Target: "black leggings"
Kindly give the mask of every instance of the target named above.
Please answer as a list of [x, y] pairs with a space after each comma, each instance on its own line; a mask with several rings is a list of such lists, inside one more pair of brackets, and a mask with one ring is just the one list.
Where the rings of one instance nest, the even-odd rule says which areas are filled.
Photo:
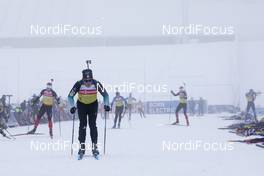
[[179, 113], [180, 110], [183, 109], [185, 115], [187, 112], [187, 104], [185, 103], [179, 103], [178, 107], [177, 105], [176, 113]]
[[52, 106], [50, 106], [42, 105], [39, 111], [37, 116], [39, 117], [37, 118], [41, 118], [46, 112], [47, 114], [47, 116], [49, 120], [52, 118]]
[[116, 107], [115, 110], [115, 114], [114, 125], [116, 125], [118, 119], [118, 124], [120, 125], [122, 117], [123, 109], [124, 111], [124, 106], [120, 106], [122, 107]]
[[39, 125], [41, 117], [46, 113], [47, 113], [48, 121], [49, 128], [52, 128], [52, 120], [51, 122], [52, 116], [52, 106], [48, 106], [43, 104], [40, 109], [37, 115], [37, 118], [35, 122], [35, 127], [36, 129], [38, 125]]
[[93, 103], [87, 105], [82, 103], [78, 101], [77, 104], [79, 120], [80, 120], [79, 129], [79, 137], [78, 139], [80, 143], [81, 144], [85, 143], [86, 139], [87, 118], [88, 115], [88, 121], [90, 130], [90, 134], [91, 140], [93, 144], [97, 144], [98, 137], [98, 133], [96, 123], [98, 108], [98, 102], [96, 101]]
[[256, 113], [255, 104], [254, 102], [248, 102], [247, 107], [247, 112], [248, 114], [251, 108], [253, 112], [255, 119], [257, 117]]
[[182, 108], [183, 109], [184, 115], [186, 119], [188, 125], [189, 123], [189, 122], [187, 114], [187, 103], [179, 103], [178, 107], [177, 105], [176, 114], [176, 121], [179, 122], [179, 112]]
[[142, 119], [144, 117], [145, 119], [145, 114], [143, 109], [142, 108], [138, 108], [138, 111]]

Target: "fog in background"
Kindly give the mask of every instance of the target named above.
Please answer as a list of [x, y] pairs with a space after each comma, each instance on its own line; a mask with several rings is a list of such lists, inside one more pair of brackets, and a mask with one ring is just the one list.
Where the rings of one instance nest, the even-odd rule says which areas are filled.
[[[210, 104], [229, 104], [245, 106], [245, 92], [252, 88], [258, 91], [264, 91], [263, 76], [264, 37], [263, 33], [264, 27], [263, 15], [264, 2], [260, 0], [185, 0], [130, 1], [112, 0], [114, 1], [56, 0], [37, 1], [29, 0], [21, 1], [17, 0], [9, 1], [0, 1], [0, 39], [17, 38], [31, 38], [30, 31], [30, 24], [50, 25], [63, 24], [73, 24], [80, 25], [99, 24], [103, 25], [103, 37], [114, 36], [162, 36], [162, 24], [180, 25], [193, 24], [216, 25], [231, 25], [235, 27], [235, 39], [231, 41], [196, 43], [186, 43], [170, 45], [159, 44], [140, 46], [115, 46], [75, 47], [65, 48], [61, 47], [25, 48], [6, 46], [0, 48], [0, 94], [13, 94], [12, 102], [18, 102], [40, 92], [51, 78], [55, 79], [54, 88], [60, 96], [66, 97], [73, 84], [81, 77], [81, 72], [85, 67], [85, 59], [92, 59], [92, 68], [94, 72], [94, 77], [105, 84], [120, 84], [124, 82], [133, 82], [145, 84], [167, 84], [169, 89], [177, 90], [185, 82], [189, 97], [197, 98], [202, 97], [206, 98]], [[133, 92], [136, 97], [145, 100], [170, 100], [170, 92], [164, 93], [147, 94]], [[264, 106], [264, 98], [262, 94], [257, 100], [256, 104]]]

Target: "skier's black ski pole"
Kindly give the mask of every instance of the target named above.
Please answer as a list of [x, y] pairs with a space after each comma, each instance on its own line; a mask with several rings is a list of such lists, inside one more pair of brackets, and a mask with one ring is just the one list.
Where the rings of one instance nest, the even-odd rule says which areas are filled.
[[71, 150], [71, 155], [73, 155], [73, 149], [74, 137], [74, 133], [75, 119], [75, 112], [73, 115], [73, 120], [72, 133], [72, 137]]
[[61, 118], [60, 120], [61, 116], [60, 118], [61, 114], [61, 110], [59, 106], [58, 105], [59, 115], [59, 120], [58, 118], [59, 122], [59, 126], [60, 138], [61, 136]]
[[27, 132], [29, 132], [30, 126], [30, 122], [31, 124], [30, 119], [29, 106], [27, 108], [27, 113], [28, 123], [27, 128], [28, 126]]
[[107, 127], [106, 128], [107, 122], [106, 124], [107, 120], [106, 117], [107, 119], [107, 111], [105, 111], [105, 117], [104, 130], [104, 156], [106, 153], [106, 129]]
[[172, 94], [170, 94], [170, 103], [169, 116], [169, 123], [172, 123], [170, 122], [171, 120], [171, 116], [172, 102]]

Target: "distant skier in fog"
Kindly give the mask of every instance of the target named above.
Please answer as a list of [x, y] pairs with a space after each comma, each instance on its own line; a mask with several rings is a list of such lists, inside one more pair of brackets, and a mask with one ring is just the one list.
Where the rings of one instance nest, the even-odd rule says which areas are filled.
[[189, 102], [189, 105], [190, 115], [194, 116], [195, 114], [195, 108], [196, 104], [193, 98], [194, 97], [192, 97]]
[[131, 92], [129, 95], [130, 96], [126, 98], [128, 111], [129, 118], [129, 122], [131, 120], [132, 112], [134, 107], [135, 101], [136, 103], [136, 98], [133, 97]]
[[3, 130], [7, 129], [7, 126], [5, 120], [1, 115], [0, 117], [0, 134], [5, 137], [6, 137], [6, 135]]
[[255, 100], [258, 94], [259, 94], [261, 93], [257, 93], [252, 89], [251, 88], [247, 94], [246, 92], [246, 96], [245, 94], [247, 100], [247, 104], [246, 113], [247, 114], [249, 113], [250, 109], [252, 109], [254, 116], [255, 121], [257, 122], [258, 120], [257, 121], [257, 116], [255, 106]]
[[187, 126], [189, 126], [189, 120], [187, 114], [187, 92], [183, 89], [185, 88], [181, 86], [179, 89], [179, 92], [177, 93], [175, 93], [171, 90], [172, 95], [177, 96], [179, 96], [179, 103], [176, 110], [176, 122], [172, 123], [172, 125], [175, 125], [179, 123], [179, 112], [182, 108], [183, 110], [186, 121]]
[[140, 99], [137, 104], [138, 111], [141, 117], [142, 118], [146, 118], [144, 110], [144, 105], [142, 101]]
[[4, 106], [1, 100], [0, 102], [0, 134], [2, 134], [5, 138], [6, 136], [6, 135], [3, 130], [6, 129], [7, 129], [6, 120], [4, 118]]
[[115, 103], [115, 115], [114, 124], [112, 128], [115, 129], [117, 124], [117, 120], [118, 122], [118, 128], [120, 128], [121, 122], [121, 120], [124, 114], [125, 114], [125, 110], [127, 109], [127, 102], [124, 97], [120, 95], [120, 91], [119, 93], [117, 90], [116, 95], [113, 99], [112, 103], [111, 104], [111, 109], [114, 109], [112, 108]]
[[4, 118], [5, 110], [5, 109], [4, 105], [2, 101], [0, 101], [0, 118]]
[[6, 97], [7, 96], [3, 95], [0, 100], [0, 116], [6, 121], [8, 121], [8, 113], [7, 115], [8, 111], [8, 107], [6, 103]]
[[1, 102], [3, 107], [6, 107], [6, 95], [2, 95], [1, 100], [0, 98], [0, 102]]
[[198, 104], [198, 114], [199, 116], [203, 116], [204, 114], [204, 101], [202, 97], [200, 97]]

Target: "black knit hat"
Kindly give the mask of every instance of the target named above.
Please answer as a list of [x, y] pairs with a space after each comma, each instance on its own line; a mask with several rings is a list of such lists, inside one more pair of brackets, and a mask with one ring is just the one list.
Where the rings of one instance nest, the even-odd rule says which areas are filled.
[[83, 80], [84, 79], [93, 79], [93, 74], [91, 69], [86, 69], [82, 71]]

